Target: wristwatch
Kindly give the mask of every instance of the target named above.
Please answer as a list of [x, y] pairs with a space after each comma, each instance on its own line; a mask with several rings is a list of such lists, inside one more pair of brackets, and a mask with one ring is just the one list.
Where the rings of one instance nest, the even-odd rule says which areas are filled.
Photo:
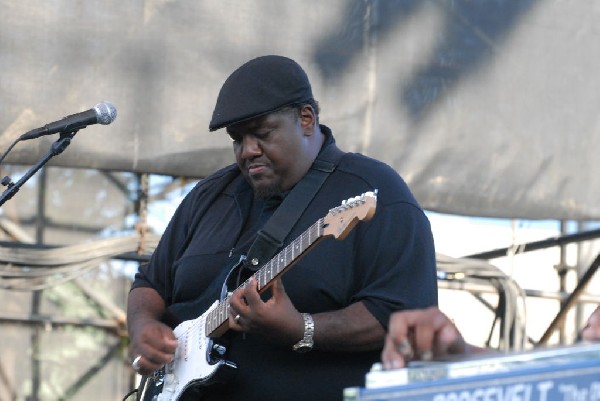
[[302, 353], [312, 350], [314, 344], [313, 340], [314, 330], [314, 321], [312, 317], [309, 313], [301, 313], [304, 320], [304, 335], [302, 339], [297, 343], [293, 346], [293, 350], [297, 352]]

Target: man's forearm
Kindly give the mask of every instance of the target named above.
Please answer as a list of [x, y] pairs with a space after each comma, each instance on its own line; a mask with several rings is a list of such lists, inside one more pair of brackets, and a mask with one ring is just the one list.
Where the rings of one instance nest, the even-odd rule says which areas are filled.
[[165, 304], [163, 299], [154, 289], [148, 288], [134, 288], [129, 294], [127, 304], [127, 322], [130, 329], [138, 322], [149, 319], [156, 320], [160, 320], [165, 311]]
[[313, 318], [315, 322], [315, 332], [314, 337], [315, 345], [315, 349], [326, 351], [337, 351], [350, 352], [378, 350], [382, 348], [385, 336], [385, 330], [379, 322], [368, 310], [362, 302], [357, 302], [343, 309], [336, 311], [314, 314]]

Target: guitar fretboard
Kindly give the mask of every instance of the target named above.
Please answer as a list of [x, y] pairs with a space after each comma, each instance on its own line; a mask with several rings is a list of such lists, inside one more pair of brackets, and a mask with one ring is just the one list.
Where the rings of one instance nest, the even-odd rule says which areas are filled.
[[[321, 218], [252, 275], [256, 279], [259, 293], [273, 281], [273, 280], [282, 274], [312, 246], [323, 236], [323, 227], [324, 219]], [[230, 296], [228, 295], [211, 311], [206, 315], [205, 332], [208, 337], [220, 326], [227, 321], [228, 316]], [[243, 288], [248, 284], [249, 278], [235, 290]]]

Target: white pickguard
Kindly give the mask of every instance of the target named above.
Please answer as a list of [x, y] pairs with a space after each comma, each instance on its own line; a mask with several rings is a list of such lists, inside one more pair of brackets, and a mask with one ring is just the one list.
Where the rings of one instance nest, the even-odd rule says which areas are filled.
[[173, 361], [165, 366], [165, 376], [162, 391], [155, 400], [160, 401], [174, 401], [179, 400], [185, 390], [192, 385], [209, 385], [213, 376], [226, 361], [220, 359], [213, 364], [209, 363], [209, 355], [212, 342], [210, 338], [206, 336], [205, 330], [206, 316], [220, 303], [216, 300], [207, 311], [196, 319], [184, 321], [173, 330], [179, 342]]

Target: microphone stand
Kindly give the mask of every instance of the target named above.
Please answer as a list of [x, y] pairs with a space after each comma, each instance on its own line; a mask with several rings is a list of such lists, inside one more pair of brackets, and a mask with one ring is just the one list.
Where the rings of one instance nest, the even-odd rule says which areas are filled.
[[41, 158], [37, 163], [28, 170], [26, 174], [15, 183], [11, 181], [10, 177], [6, 176], [2, 179], [0, 183], [8, 188], [0, 195], [0, 207], [8, 200], [12, 198], [16, 194], [23, 184], [45, 165], [51, 158], [63, 152], [67, 148], [75, 134], [79, 130], [75, 130], [69, 133], [61, 133], [59, 139], [52, 144], [51, 148], [46, 155]]

